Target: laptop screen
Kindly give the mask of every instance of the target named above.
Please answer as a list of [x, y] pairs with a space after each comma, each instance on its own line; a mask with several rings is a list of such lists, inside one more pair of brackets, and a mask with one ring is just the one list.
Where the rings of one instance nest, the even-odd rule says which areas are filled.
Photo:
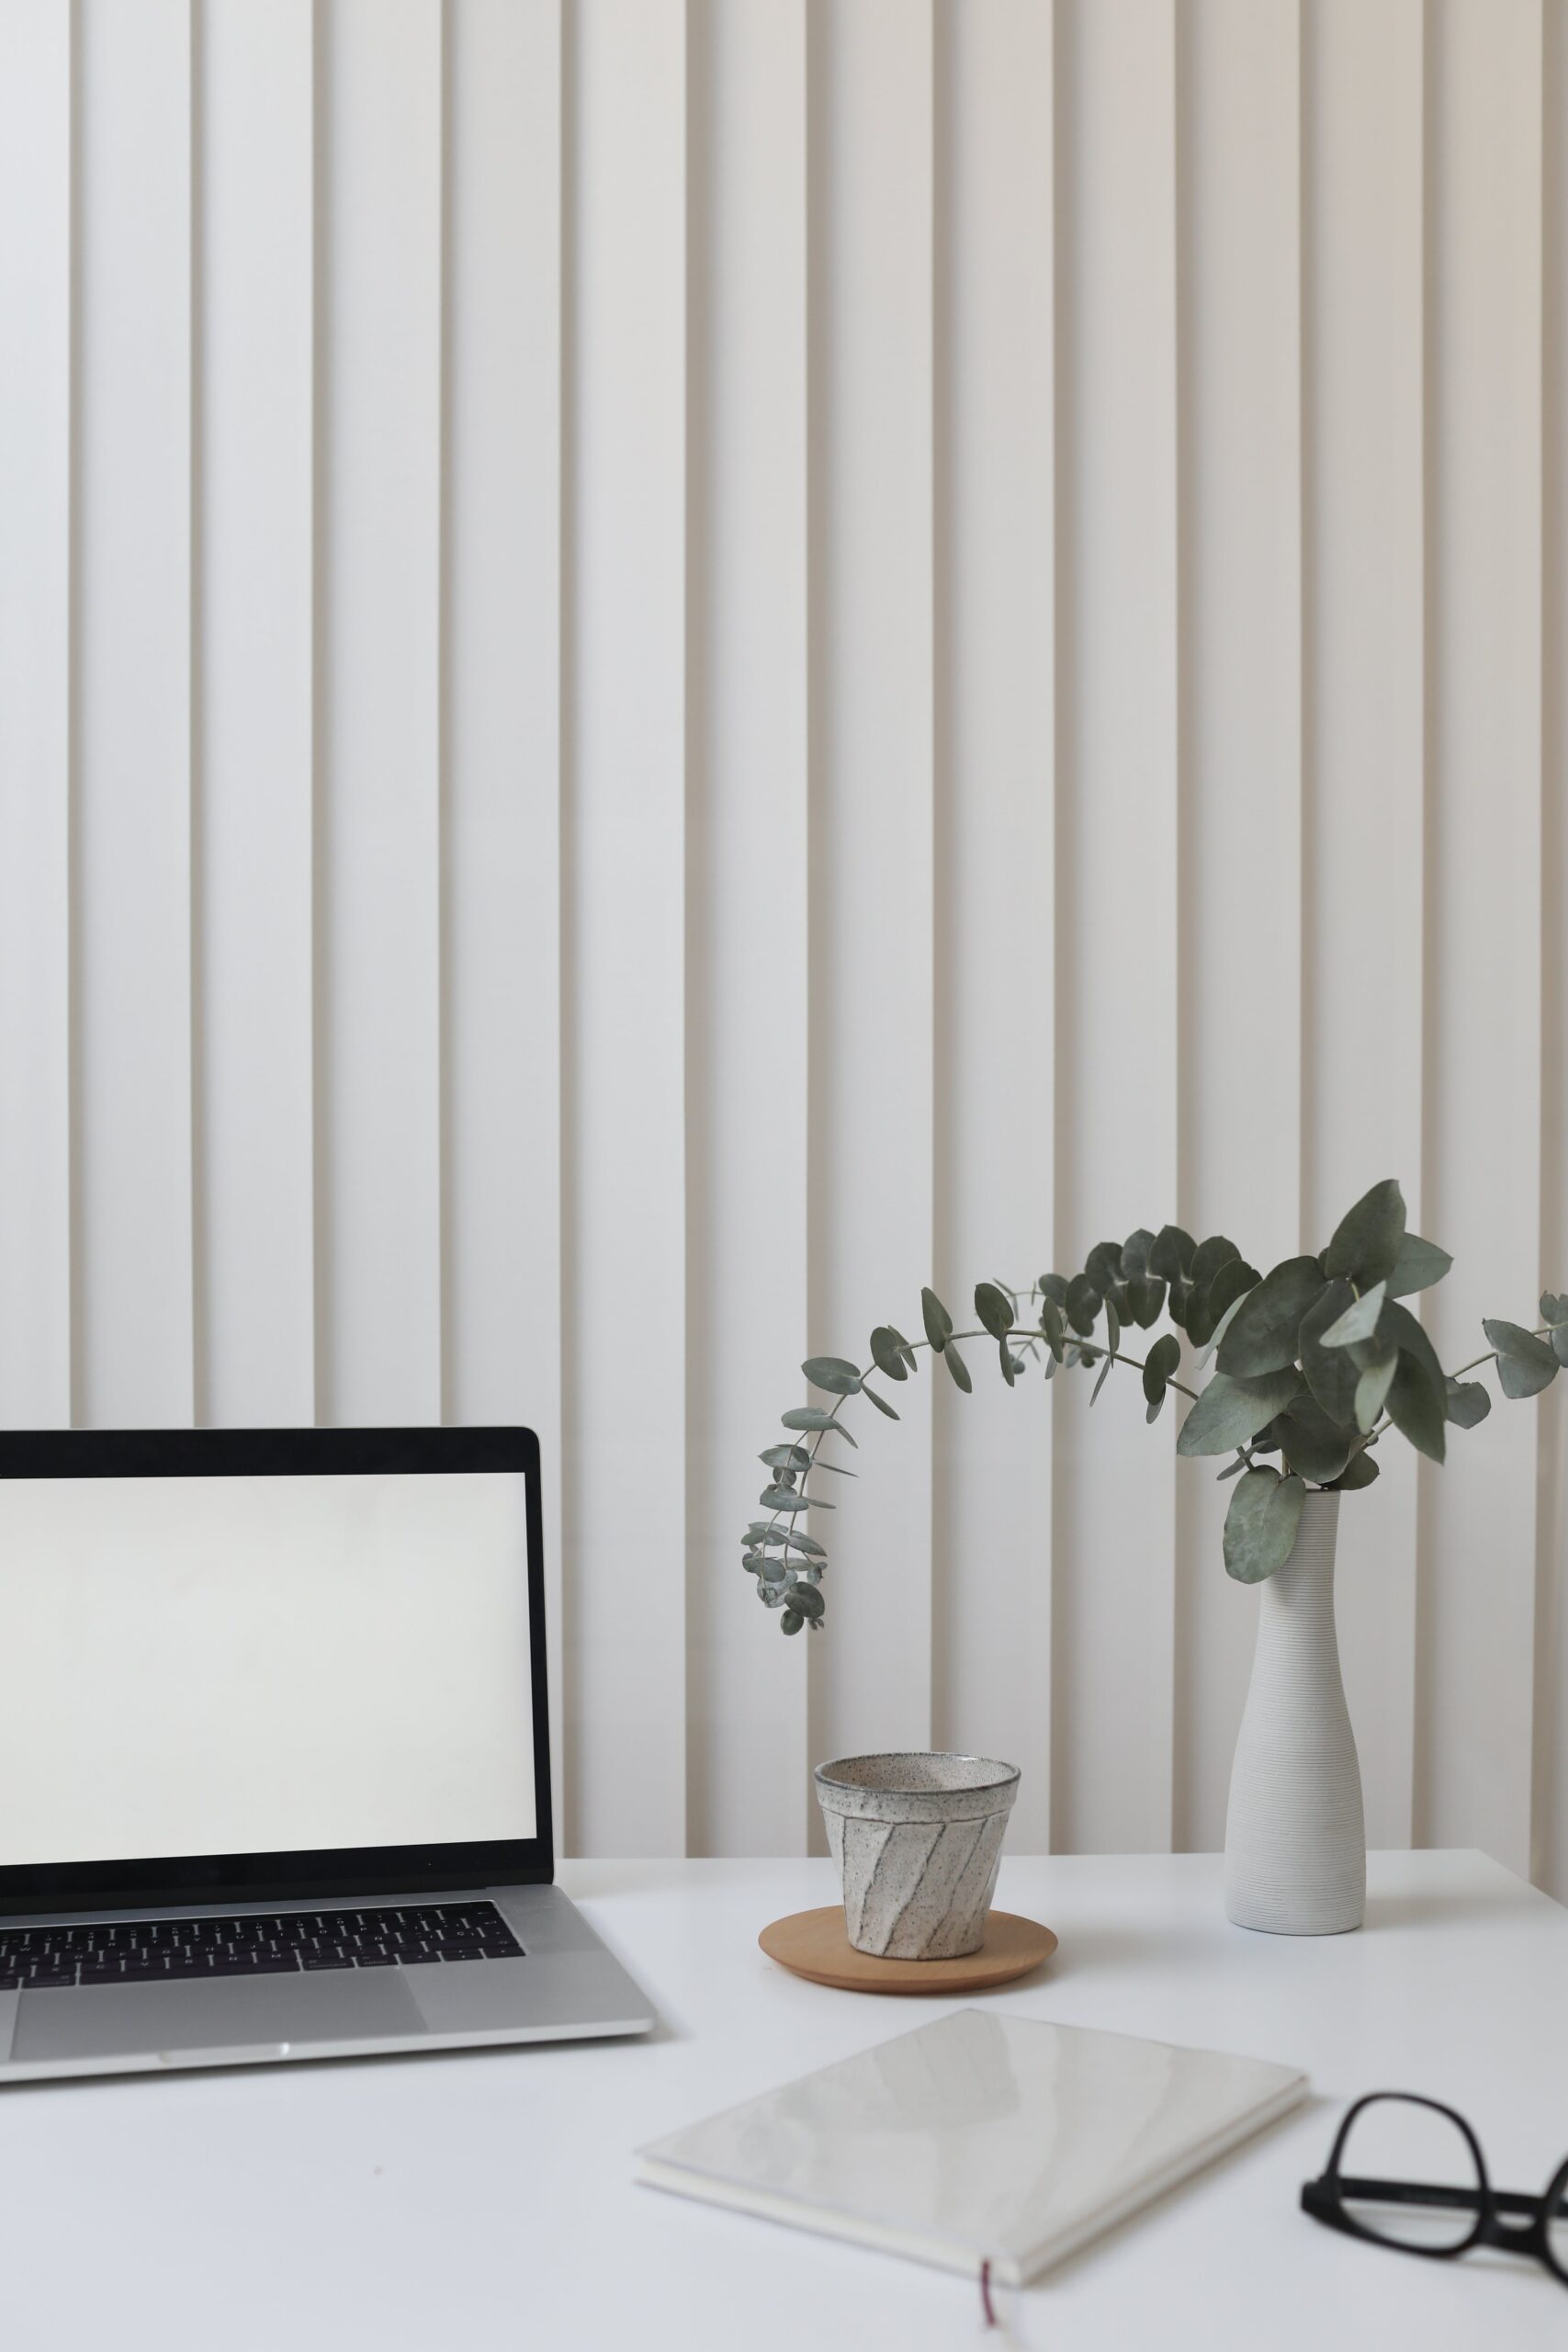
[[530, 1839], [537, 1833], [527, 1563], [527, 1472], [518, 1469], [315, 1474], [0, 1477], [0, 1868], [152, 1857], [239, 1856]]

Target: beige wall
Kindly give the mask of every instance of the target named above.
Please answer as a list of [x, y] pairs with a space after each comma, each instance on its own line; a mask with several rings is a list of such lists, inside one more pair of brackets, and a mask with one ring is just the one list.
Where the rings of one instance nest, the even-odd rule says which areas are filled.
[[[836, 1518], [829, 1630], [785, 1645], [737, 1566], [757, 1465], [807, 1347], [855, 1353], [874, 1320], [916, 1325], [918, 1290], [1076, 1263], [1094, 1238], [1174, 1216], [1268, 1261], [1325, 1237], [1350, 1196], [1391, 1171], [1458, 1267], [1428, 1309], [1445, 1359], [1568, 1276], [1564, 767], [1568, 38], [1554, 0], [0, 0], [0, 1416], [14, 1423], [529, 1419], [546, 1442], [568, 1839], [591, 1852], [799, 1850], [814, 1755], [897, 1742], [983, 1746], [1021, 1760], [1021, 1844], [1134, 1849], [1217, 1844], [1256, 1605], [1219, 1567], [1220, 1491], [1145, 1425], [1138, 1396], [904, 1392], [904, 1427], [870, 1429]], [[1438, 1474], [1405, 1458], [1345, 1512], [1341, 1626], [1374, 1842], [1476, 1843], [1568, 1894], [1563, 1416], [1556, 1396], [1495, 1413]]]

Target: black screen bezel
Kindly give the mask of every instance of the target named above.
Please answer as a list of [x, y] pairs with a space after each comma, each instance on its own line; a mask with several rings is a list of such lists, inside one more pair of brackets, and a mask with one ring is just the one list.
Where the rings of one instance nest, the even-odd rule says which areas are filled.
[[554, 1865], [544, 1617], [543, 1541], [537, 1437], [526, 1427], [0, 1432], [0, 1479], [313, 1475], [326, 1476], [387, 1472], [441, 1476], [479, 1471], [525, 1473], [531, 1689], [535, 1747], [536, 1835], [525, 1839], [0, 1866], [0, 1914], [43, 1909], [104, 1910], [145, 1905], [244, 1903], [431, 1891], [489, 1883], [548, 1883]]

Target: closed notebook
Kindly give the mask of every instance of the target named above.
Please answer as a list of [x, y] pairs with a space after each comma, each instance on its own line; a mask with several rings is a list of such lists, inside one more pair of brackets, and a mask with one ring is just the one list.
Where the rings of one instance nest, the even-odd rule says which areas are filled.
[[651, 2185], [972, 2274], [987, 2260], [1000, 2284], [1021, 2285], [1288, 2110], [1304, 2096], [1306, 2076], [1287, 2065], [970, 2007], [955, 2012], [654, 2143], [639, 2152], [639, 2177]]

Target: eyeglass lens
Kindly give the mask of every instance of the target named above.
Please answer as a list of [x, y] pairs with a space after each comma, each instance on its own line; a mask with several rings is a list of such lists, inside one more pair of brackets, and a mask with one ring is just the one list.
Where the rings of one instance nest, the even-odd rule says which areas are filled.
[[[1450, 2118], [1433, 2108], [1403, 2097], [1383, 2097], [1370, 2103], [1354, 2120], [1339, 2158], [1343, 2211], [1364, 2230], [1391, 2245], [1430, 2251], [1450, 2250], [1463, 2245], [1476, 2229], [1482, 2184], [1474, 2155], [1463, 2132]], [[1439, 2192], [1429, 2199], [1387, 2192], [1399, 2184]]]

